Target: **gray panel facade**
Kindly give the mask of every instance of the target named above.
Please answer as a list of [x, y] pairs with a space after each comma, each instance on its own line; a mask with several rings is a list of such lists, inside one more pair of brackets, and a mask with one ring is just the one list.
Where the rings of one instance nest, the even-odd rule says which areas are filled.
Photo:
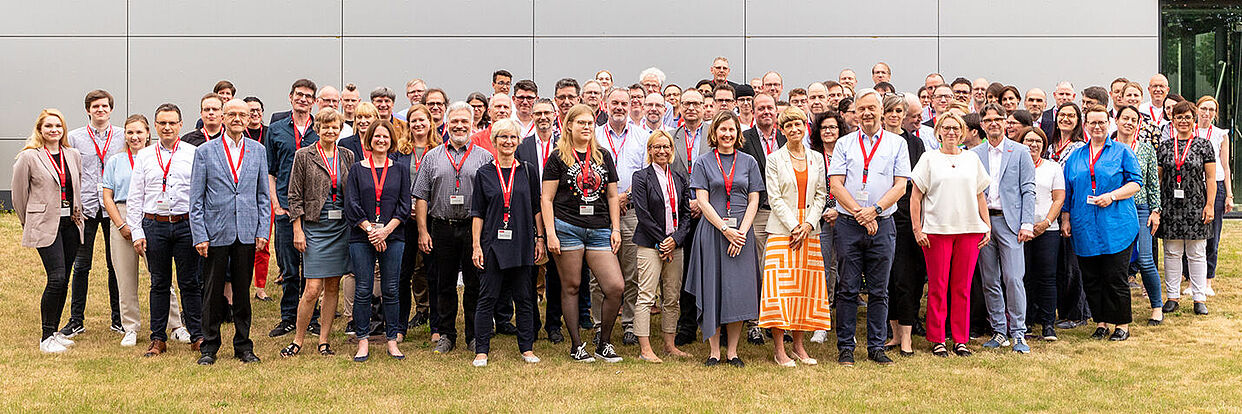
[[[56, 2], [24, 2], [0, 14], [0, 55], [7, 56], [0, 75], [10, 81], [8, 99], [0, 100], [0, 158], [12, 160], [42, 107], [57, 107], [66, 113], [71, 129], [86, 123], [81, 99], [89, 89], [105, 88], [117, 96], [114, 124], [133, 112], [148, 114], [165, 100], [182, 106], [188, 129], [197, 118], [198, 100], [219, 79], [229, 79], [239, 87], [239, 96], [256, 95], [263, 99], [269, 112], [288, 110], [288, 84], [303, 76], [325, 85], [357, 84], [364, 93], [382, 84], [402, 93], [407, 80], [422, 77], [457, 100], [474, 91], [488, 92], [491, 71], [501, 68], [537, 81], [548, 97], [555, 80], [569, 76], [584, 82], [600, 69], [610, 69], [618, 86], [636, 82], [639, 71], [651, 66], [662, 68], [670, 82], [685, 86], [707, 77], [712, 56], [728, 56], [732, 69], [731, 79], [740, 83], [774, 69], [784, 75], [786, 91], [818, 80], [835, 79], [841, 68], [854, 68], [862, 85], [870, 85], [870, 66], [881, 59], [893, 66], [893, 82], [902, 90], [915, 90], [928, 72], [1001, 81], [1019, 86], [1051, 89], [1058, 80], [1071, 80], [1079, 89], [1123, 76], [1143, 81], [1158, 69], [1158, 6], [1156, 0], [998, 2], [981, 0], [900, 0], [881, 2], [824, 2], [809, 0], [596, 0], [469, 0], [456, 2], [336, 0], [223, 1], [81, 0]], [[0, 191], [10, 189], [11, 161], [0, 163]], [[408, 107], [400, 95], [397, 110]]]

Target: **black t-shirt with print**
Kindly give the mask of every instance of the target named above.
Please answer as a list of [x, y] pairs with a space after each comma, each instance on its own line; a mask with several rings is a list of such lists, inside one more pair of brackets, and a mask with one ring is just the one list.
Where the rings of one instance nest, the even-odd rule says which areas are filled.
[[[543, 181], [558, 181], [558, 187], [553, 202], [553, 211], [556, 218], [579, 227], [597, 229], [610, 227], [609, 209], [607, 195], [607, 184], [617, 182], [618, 178], [614, 162], [608, 151], [600, 151], [603, 163], [593, 162], [584, 151], [575, 154], [578, 161], [568, 166], [561, 160], [559, 150], [554, 150], [548, 158], [543, 175]], [[593, 215], [581, 215], [581, 206], [592, 206]], [[590, 164], [589, 169], [584, 169], [584, 158]]]

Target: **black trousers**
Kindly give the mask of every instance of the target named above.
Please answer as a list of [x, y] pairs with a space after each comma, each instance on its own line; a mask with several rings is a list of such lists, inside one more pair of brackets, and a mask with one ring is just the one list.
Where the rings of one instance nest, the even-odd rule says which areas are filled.
[[[680, 313], [677, 325], [677, 329], [678, 335], [691, 335], [697, 337], [698, 323], [697, 317], [698, 311], [695, 296], [683, 288], [679, 301]], [[688, 231], [682, 247], [684, 252], [690, 252], [699, 218], [694, 218], [689, 224], [691, 229]], [[691, 256], [690, 254], [683, 254], [683, 286], [687, 286], [685, 278], [689, 273], [685, 271], [688, 267]]]
[[204, 279], [204, 302], [203, 317], [204, 341], [201, 347], [202, 355], [216, 354], [221, 346], [221, 324], [227, 316], [228, 303], [224, 293], [225, 283], [231, 283], [233, 298], [233, 324], [235, 329], [233, 348], [235, 356], [254, 349], [249, 335], [251, 323], [251, 305], [249, 293], [250, 272], [253, 268], [255, 245], [236, 242], [230, 245], [209, 247], [205, 262]]
[[1056, 273], [1058, 262], [1059, 247], [1061, 243], [1061, 236], [1058, 230], [1050, 230], [1025, 243], [1024, 249], [1025, 257], [1025, 270], [1024, 283], [1027, 299], [1026, 322], [1028, 326], [1040, 325], [1049, 326], [1055, 322], [1057, 299]]
[[94, 217], [85, 218], [83, 236], [79, 248], [75, 253], [76, 257], [73, 263], [72, 288], [70, 310], [70, 322], [84, 322], [84, 316], [89, 285], [89, 274], [92, 269], [93, 262], [94, 246], [97, 230], [101, 230], [104, 243], [104, 253], [108, 280], [110, 307], [110, 320], [112, 325], [120, 325], [119, 297], [117, 281], [111, 257], [109, 232], [110, 234], [111, 220], [104, 216], [102, 210]]
[[462, 298], [466, 339], [468, 343], [474, 336], [475, 315], [479, 294], [479, 277], [471, 258], [472, 253], [471, 226], [468, 220], [457, 220], [451, 221], [428, 218], [428, 226], [433, 242], [432, 252], [435, 276], [436, 302], [438, 318], [437, 332], [455, 343], [457, 337], [456, 322], [458, 313], [457, 274], [461, 272], [465, 286]]
[[192, 234], [188, 221], [173, 223], [156, 221], [145, 217], [142, 224], [147, 243], [146, 257], [151, 280], [150, 302], [151, 340], [167, 341], [166, 329], [168, 320], [171, 286], [174, 276], [174, 262], [176, 271], [175, 275], [180, 295], [183, 321], [193, 340], [202, 339], [203, 335], [201, 314], [203, 309], [202, 297], [203, 291], [200, 269], [203, 258], [197, 254], [192, 244]]
[[476, 311], [473, 315], [467, 314], [468, 318], [473, 316], [475, 320], [475, 353], [490, 353], [490, 339], [494, 333], [494, 310], [501, 297], [507, 296], [511, 298], [516, 310], [517, 339], [520, 353], [532, 350], [535, 336], [535, 327], [534, 318], [537, 314], [534, 296], [534, 266], [523, 266], [506, 269], [496, 269], [490, 265], [480, 276], [480, 295]]
[[1059, 256], [1059, 264], [1057, 274], [1057, 306], [1059, 319], [1074, 320], [1083, 320], [1090, 319], [1092, 314], [1085, 297], [1084, 283], [1078, 257], [1074, 252], [1072, 238], [1062, 238], [1061, 250]]
[[912, 326], [917, 322], [921, 301], [927, 281], [926, 264], [922, 249], [914, 239], [912, 226], [908, 220], [904, 221], [895, 218], [896, 236], [895, 251], [891, 268], [889, 284], [890, 295], [889, 302], [889, 319], [898, 321], [899, 325]]
[[80, 245], [77, 225], [69, 217], [63, 217], [60, 221], [56, 238], [51, 245], [37, 249], [47, 277], [47, 282], [40, 301], [41, 327], [41, 341], [51, 336], [58, 330], [61, 317], [68, 293], [69, 277], [67, 271], [72, 265]]
[[1082, 274], [1082, 279], [1087, 301], [1094, 321], [1098, 323], [1117, 324], [1128, 324], [1132, 322], [1131, 296], [1128, 281], [1128, 266], [1132, 247], [1128, 247], [1119, 252], [1094, 256], [1078, 256], [1078, 261]]

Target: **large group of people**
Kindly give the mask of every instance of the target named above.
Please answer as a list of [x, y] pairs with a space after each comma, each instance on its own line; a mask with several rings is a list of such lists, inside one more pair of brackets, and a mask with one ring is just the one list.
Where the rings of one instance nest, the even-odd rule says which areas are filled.
[[[356, 84], [339, 89], [299, 78], [289, 89], [290, 111], [264, 116], [264, 103], [224, 80], [200, 99], [197, 126], [183, 136], [183, 112], [172, 102], [112, 125], [113, 95], [91, 90], [83, 101], [89, 122], [76, 130], [57, 109], [43, 109], [13, 168], [12, 194], [25, 246], [37, 249], [46, 272], [39, 350], [65, 353], [86, 328], [85, 308], [96, 235], [103, 232], [112, 324], [123, 346], [136, 346], [140, 330], [138, 268], [143, 256], [150, 276], [149, 358], [167, 353], [170, 337], [198, 352], [198, 364], [214, 364], [221, 349], [221, 325], [234, 325], [233, 356], [245, 363], [258, 362], [250, 335], [253, 298], [265, 301], [270, 243], [277, 257], [280, 317], [269, 337], [293, 336], [279, 357], [298, 357], [310, 333], [319, 355], [333, 355], [333, 328], [342, 326], [358, 363], [369, 360], [371, 341], [382, 340], [389, 358], [404, 359], [401, 343], [425, 325], [436, 356], [451, 353], [460, 343], [473, 353], [472, 366], [487, 366], [493, 335], [515, 335], [522, 361], [538, 364], [534, 341], [567, 342], [570, 361], [623, 361], [615, 337], [642, 362], [692, 358], [681, 347], [700, 339], [709, 343], [704, 365], [744, 366], [738, 347], [772, 341], [774, 363], [784, 367], [819, 364], [803, 341], [828, 342], [834, 332], [839, 365], [854, 366], [860, 308], [865, 308], [865, 359], [884, 365], [916, 353], [913, 337], [924, 336], [934, 357], [965, 356], [995, 348], [1030, 354], [1029, 340], [1057, 341], [1057, 331], [1095, 323], [1092, 340], [1127, 341], [1133, 328], [1131, 290], [1141, 290], [1151, 304], [1147, 326], [1161, 325], [1187, 295], [1194, 315], [1206, 315], [1216, 273], [1222, 215], [1232, 209], [1229, 131], [1214, 126], [1219, 105], [1211, 95], [1192, 101], [1173, 93], [1160, 73], [1144, 85], [1122, 78], [1078, 91], [1068, 81], [1055, 85], [1050, 103], [1044, 90], [930, 74], [914, 92], [897, 92], [887, 63], [874, 64], [869, 88], [848, 68], [832, 79], [788, 90], [776, 71], [740, 84], [729, 79], [729, 61], [714, 58], [707, 79], [679, 86], [651, 67], [626, 87], [605, 69], [583, 83], [566, 77], [541, 94], [537, 83], [498, 69], [491, 78], [491, 94], [471, 93], [458, 100], [421, 78], [406, 83], [407, 110], [399, 110], [395, 90], [377, 86], [364, 101]], [[70, 298], [69, 321], [61, 326], [62, 309]], [[1162, 245], [1165, 275], [1155, 266]]]

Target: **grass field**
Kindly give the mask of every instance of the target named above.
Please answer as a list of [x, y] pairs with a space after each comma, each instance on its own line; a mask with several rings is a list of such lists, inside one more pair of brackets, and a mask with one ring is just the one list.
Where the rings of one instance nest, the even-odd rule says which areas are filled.
[[[388, 359], [379, 343], [373, 345], [370, 363], [352, 363], [353, 348], [338, 331], [332, 343], [340, 355], [330, 358], [317, 356], [310, 344], [300, 357], [283, 361], [277, 353], [292, 337], [268, 338], [265, 333], [279, 320], [277, 302], [256, 303], [253, 334], [262, 363], [247, 367], [228, 357], [210, 368], [193, 364], [198, 355], [183, 344], [170, 344], [170, 352], [154, 359], [141, 358], [147, 332], [139, 334], [139, 347], [120, 348], [120, 336], [108, 330], [107, 291], [102, 253], [97, 253], [87, 311], [86, 332], [69, 352], [51, 357], [37, 350], [39, 328], [38, 301], [46, 279], [35, 250], [19, 247], [21, 230], [13, 214], [0, 214], [0, 257], [5, 269], [0, 277], [0, 411], [225, 412], [395, 411], [514, 412], [618, 411], [651, 412], [813, 412], [1242, 412], [1242, 286], [1239, 276], [1242, 223], [1227, 221], [1216, 288], [1218, 295], [1210, 300], [1211, 316], [1193, 317], [1186, 306], [1157, 329], [1135, 324], [1130, 341], [1119, 343], [1091, 341], [1086, 327], [1060, 332], [1060, 342], [1032, 341], [1031, 355], [982, 351], [974, 342], [975, 357], [939, 359], [930, 355], [926, 341], [916, 337], [916, 355], [887, 368], [861, 361], [856, 368], [837, 367], [833, 345], [807, 344], [812, 356], [826, 363], [816, 367], [781, 368], [772, 363], [770, 346], [742, 345], [741, 355], [748, 365], [743, 369], [701, 366], [707, 350], [703, 343], [686, 347], [696, 358], [653, 365], [636, 360], [637, 347], [619, 347], [625, 363], [581, 365], [567, 360], [567, 346], [538, 341], [534, 350], [545, 361], [532, 367], [521, 362], [513, 336], [495, 339], [489, 367], [471, 368], [472, 355], [461, 348], [446, 356], [433, 355], [424, 329], [401, 346], [408, 357], [404, 362]], [[1146, 301], [1134, 291], [1135, 320], [1147, 319]], [[232, 328], [226, 324], [224, 356], [231, 355]], [[147, 294], [141, 293], [145, 328]]]

